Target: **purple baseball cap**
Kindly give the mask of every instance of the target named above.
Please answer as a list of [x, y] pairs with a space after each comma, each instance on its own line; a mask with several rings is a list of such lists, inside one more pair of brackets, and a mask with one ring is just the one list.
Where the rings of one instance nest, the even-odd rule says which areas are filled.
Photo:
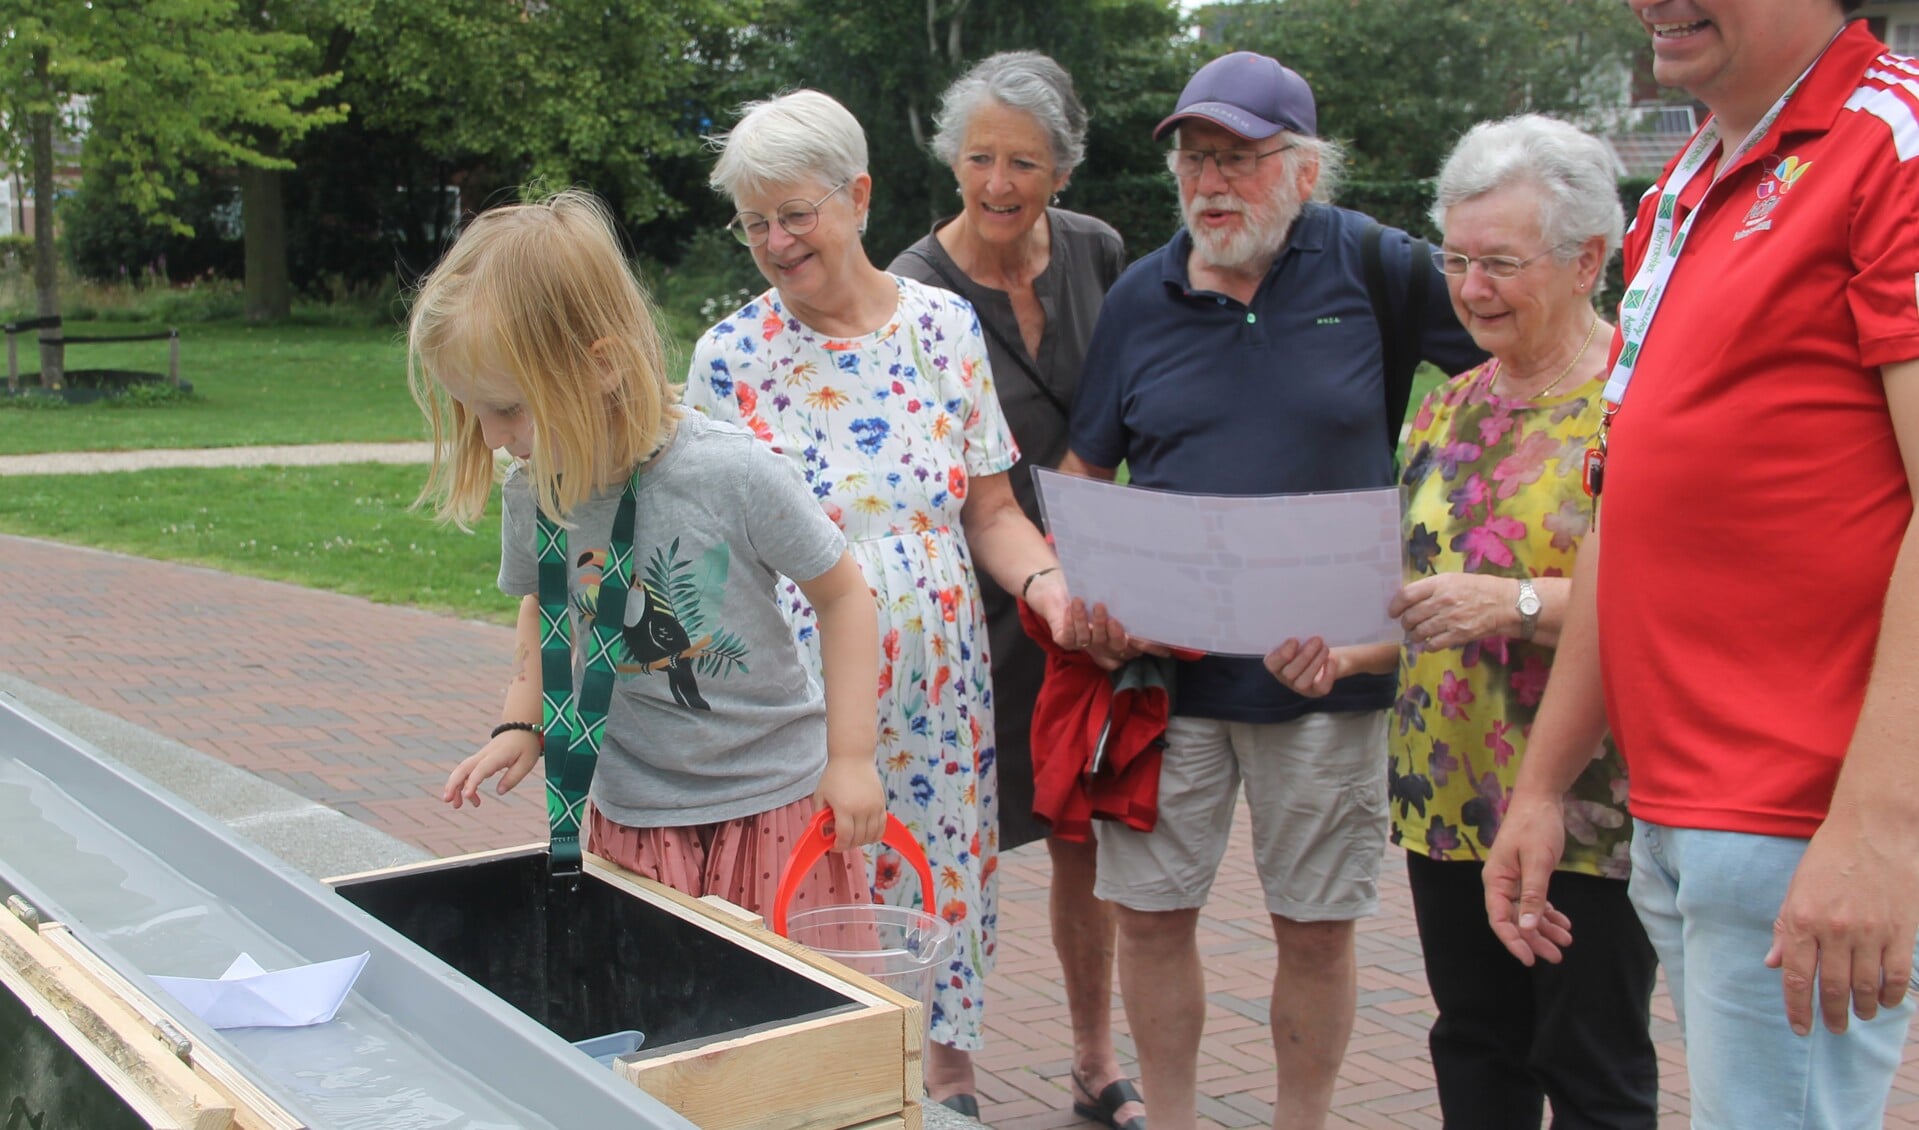
[[1220, 56], [1197, 70], [1180, 95], [1175, 112], [1159, 123], [1153, 134], [1155, 140], [1161, 139], [1184, 118], [1196, 118], [1211, 122], [1249, 140], [1264, 140], [1284, 130], [1316, 137], [1316, 106], [1310, 87], [1300, 75], [1268, 56], [1242, 51]]

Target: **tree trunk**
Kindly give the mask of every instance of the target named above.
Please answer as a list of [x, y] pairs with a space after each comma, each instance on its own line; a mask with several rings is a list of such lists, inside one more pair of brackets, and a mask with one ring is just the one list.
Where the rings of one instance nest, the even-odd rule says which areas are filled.
[[285, 319], [290, 313], [290, 289], [288, 272], [285, 212], [280, 171], [244, 166], [239, 170], [244, 236], [244, 316], [248, 322], [264, 322]]
[[[34, 263], [33, 269], [38, 315], [52, 318], [60, 314], [57, 249], [54, 236], [55, 177], [52, 109], [29, 115], [32, 158]], [[58, 390], [64, 387], [63, 331], [58, 327], [39, 330], [40, 379], [43, 390]], [[39, 48], [33, 54], [35, 77], [44, 97], [52, 97], [47, 49]]]

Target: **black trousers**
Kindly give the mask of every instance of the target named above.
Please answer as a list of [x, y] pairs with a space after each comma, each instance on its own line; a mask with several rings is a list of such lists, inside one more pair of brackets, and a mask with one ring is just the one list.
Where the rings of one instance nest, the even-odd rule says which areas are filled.
[[1648, 1023], [1657, 959], [1628, 898], [1626, 881], [1556, 871], [1549, 887], [1549, 901], [1569, 916], [1574, 939], [1560, 964], [1523, 965], [1498, 942], [1486, 918], [1480, 863], [1439, 861], [1408, 851], [1408, 874], [1429, 985], [1439, 1012], [1428, 1039], [1447, 1130], [1539, 1130], [1546, 1100], [1552, 1104], [1552, 1130], [1656, 1130], [1658, 1065]]

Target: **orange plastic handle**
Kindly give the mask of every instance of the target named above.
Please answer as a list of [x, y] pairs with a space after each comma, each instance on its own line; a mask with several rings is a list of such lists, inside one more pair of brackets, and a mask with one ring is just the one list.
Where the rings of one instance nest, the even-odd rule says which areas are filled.
[[[778, 935], [787, 936], [788, 904], [806, 875], [832, 846], [832, 837], [825, 832], [826, 824], [833, 818], [830, 808], [820, 808], [793, 849], [782, 874], [771, 915], [772, 928]], [[913, 868], [920, 881], [923, 900], [930, 910], [935, 896], [930, 867], [922, 847], [903, 823], [890, 813], [886, 817], [882, 842], [902, 855]]]

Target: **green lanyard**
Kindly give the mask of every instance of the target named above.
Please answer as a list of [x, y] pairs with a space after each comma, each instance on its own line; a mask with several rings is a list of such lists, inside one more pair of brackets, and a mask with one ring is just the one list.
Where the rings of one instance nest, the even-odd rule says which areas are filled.
[[536, 535], [547, 806], [551, 839], [549, 864], [556, 875], [579, 872], [581, 856], [581, 830], [588, 794], [605, 731], [630, 586], [638, 472], [628, 479], [613, 525], [590, 631], [583, 679], [575, 689], [566, 531], [540, 512]]

